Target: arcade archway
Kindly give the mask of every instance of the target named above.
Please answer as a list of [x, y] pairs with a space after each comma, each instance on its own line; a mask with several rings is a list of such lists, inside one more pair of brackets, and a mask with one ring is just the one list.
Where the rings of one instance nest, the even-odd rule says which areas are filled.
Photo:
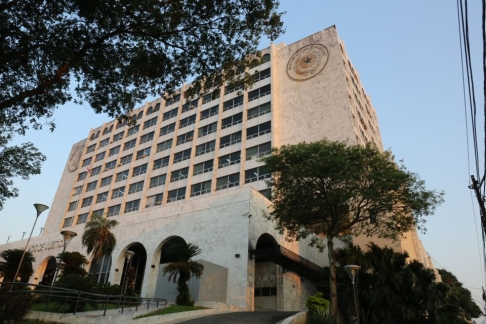
[[[130, 293], [141, 294], [144, 277], [145, 269], [146, 265], [147, 255], [146, 251], [144, 247], [141, 243], [135, 243], [130, 246], [123, 255], [121, 256], [125, 258], [124, 262], [122, 275], [120, 283], [123, 292], [130, 294]], [[132, 252], [134, 253], [129, 253], [130, 257], [126, 257], [126, 252]]]
[[56, 268], [57, 262], [55, 257], [49, 257], [43, 274], [39, 283], [41, 285], [52, 285], [52, 283], [56, 270]]

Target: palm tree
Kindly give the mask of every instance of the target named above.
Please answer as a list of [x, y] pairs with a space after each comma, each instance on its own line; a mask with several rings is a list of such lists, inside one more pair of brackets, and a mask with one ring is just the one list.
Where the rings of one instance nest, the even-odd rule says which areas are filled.
[[163, 275], [169, 274], [168, 280], [177, 283], [177, 288], [178, 294], [176, 298], [176, 305], [184, 305], [193, 306], [194, 302], [188, 288], [187, 283], [190, 279], [192, 277], [200, 278], [205, 266], [195, 261], [190, 260], [201, 253], [201, 249], [196, 245], [191, 243], [186, 244], [177, 244], [170, 247], [167, 252], [168, 256], [172, 261], [165, 266], [163, 270]]
[[[101, 259], [103, 264], [105, 258], [102, 256], [110, 256], [112, 253], [116, 245], [116, 236], [110, 231], [119, 224], [116, 220], [112, 220], [98, 216], [93, 216], [91, 220], [85, 224], [85, 231], [82, 237], [82, 246], [87, 248], [88, 255], [92, 254], [94, 258], [91, 266], [95, 265], [97, 260]], [[99, 275], [97, 281], [101, 280]], [[103, 267], [102, 263], [101, 267]]]
[[84, 268], [85, 265], [89, 264], [89, 263], [86, 257], [78, 252], [64, 252], [64, 254], [60, 253], [57, 257], [60, 261], [61, 267], [60, 265], [60, 270], [63, 276], [75, 273], [81, 276], [87, 275], [87, 271]]
[[87, 253], [93, 255], [95, 259], [98, 259], [105, 255], [111, 255], [116, 245], [116, 238], [114, 234], [110, 231], [119, 224], [116, 220], [112, 220], [98, 216], [93, 216], [92, 220], [85, 224], [85, 231], [82, 237], [82, 246], [87, 248]]
[[[360, 323], [367, 324], [430, 324], [435, 323], [450, 324], [463, 323], [457, 319], [462, 316], [460, 307], [448, 298], [450, 290], [444, 283], [436, 282], [436, 277], [433, 270], [427, 268], [421, 263], [415, 260], [408, 262], [408, 254], [394, 251], [388, 247], [381, 248], [375, 244], [370, 243], [366, 252], [357, 247], [349, 245], [346, 249], [336, 249], [335, 259], [342, 266], [349, 264], [356, 264], [362, 266], [356, 282], [359, 294], [359, 305]], [[340, 267], [337, 274], [338, 278], [339, 302], [345, 312], [349, 314], [354, 314], [352, 285], [345, 271]]]
[[[0, 253], [0, 257], [6, 261], [0, 261], [0, 277], [3, 277], [3, 282], [12, 282], [17, 280], [14, 277], [16, 272], [23, 254], [25, 250], [19, 249], [8, 249], [10, 250], [5, 250]], [[19, 271], [20, 281], [24, 282], [28, 282], [28, 280], [33, 273], [32, 263], [35, 262], [35, 259], [31, 252], [26, 251], [22, 264]]]

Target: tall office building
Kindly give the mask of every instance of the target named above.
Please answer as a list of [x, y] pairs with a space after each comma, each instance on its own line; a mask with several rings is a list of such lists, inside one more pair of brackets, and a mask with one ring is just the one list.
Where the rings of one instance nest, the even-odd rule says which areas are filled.
[[[246, 68], [246, 72], [255, 75], [255, 84], [248, 90], [227, 85], [200, 98], [187, 101], [179, 94], [167, 100], [160, 98], [133, 111], [137, 124], [133, 128], [114, 120], [90, 130], [87, 138], [73, 145], [41, 237], [33, 238], [30, 249], [36, 258], [32, 283], [49, 282], [52, 278], [56, 255], [60, 252], [60, 231], [69, 230], [78, 233], [67, 249], [84, 252], [79, 241], [86, 222], [95, 214], [119, 220], [119, 224], [113, 231], [119, 241], [113, 254], [90, 265], [90, 274], [100, 281], [124, 285], [126, 266], [132, 266], [136, 270], [135, 290], [145, 297], [162, 297], [173, 301], [176, 288], [162, 276], [163, 265], [168, 261], [167, 249], [170, 245], [185, 241], [196, 244], [203, 250], [199, 260], [206, 266], [203, 278], [189, 282], [196, 301], [219, 302], [249, 310], [267, 309], [296, 310], [304, 308], [306, 296], [317, 291], [313, 281], [304, 278], [317, 278], [319, 266], [327, 265], [326, 252], [320, 253], [303, 242], [287, 242], [265, 216], [270, 204], [270, 190], [264, 181], [270, 176], [257, 159], [270, 153], [272, 147], [326, 138], [351, 144], [375, 143], [379, 150], [383, 148], [376, 113], [345, 50], [334, 26], [289, 45], [271, 45], [262, 51], [262, 59]], [[417, 236], [411, 232], [411, 241], [394, 245], [399, 250], [407, 246], [412, 257], [428, 262]], [[1, 246], [0, 250], [23, 246], [21, 241]], [[129, 262], [125, 257], [126, 250], [136, 254]], [[183, 85], [180, 94], [191, 85]]]

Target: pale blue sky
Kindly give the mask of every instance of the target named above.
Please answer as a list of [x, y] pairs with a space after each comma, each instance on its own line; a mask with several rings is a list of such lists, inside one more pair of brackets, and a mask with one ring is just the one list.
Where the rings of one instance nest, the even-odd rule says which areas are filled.
[[[425, 180], [428, 187], [446, 191], [445, 202], [437, 211], [435, 216], [428, 217], [427, 234], [421, 236], [424, 245], [439, 267], [443, 267], [452, 272], [474, 293], [474, 298], [481, 303], [480, 289], [483, 284], [480, 254], [478, 244], [479, 212], [468, 187], [470, 172], [468, 166], [456, 6], [455, 1], [434, 0], [388, 1], [370, 0], [366, 1], [282, 0], [281, 8], [287, 12], [284, 18], [287, 32], [274, 43], [290, 43], [335, 24], [340, 37], [345, 43], [347, 51], [377, 112], [384, 146], [391, 149], [398, 160], [403, 159], [408, 169], [419, 174]], [[16, 180], [16, 185], [20, 190], [20, 198], [8, 200], [0, 215], [0, 243], [21, 239], [22, 231], [29, 233], [35, 217], [34, 203], [51, 204], [72, 144], [86, 137], [90, 129], [110, 120], [107, 116], [94, 114], [90, 108], [68, 104], [57, 111], [54, 116], [57, 128], [53, 134], [48, 131], [30, 131], [26, 137], [17, 141], [32, 141], [47, 157], [42, 173], [28, 181]], [[481, 5], [479, 0], [469, 3], [471, 18], [470, 32], [479, 111], [483, 105], [481, 59]], [[47, 211], [39, 220], [33, 235], [38, 235], [46, 219]], [[484, 138], [481, 115], [479, 138]], [[484, 143], [480, 142], [480, 155], [484, 154]], [[269, 46], [265, 40], [261, 47]]]

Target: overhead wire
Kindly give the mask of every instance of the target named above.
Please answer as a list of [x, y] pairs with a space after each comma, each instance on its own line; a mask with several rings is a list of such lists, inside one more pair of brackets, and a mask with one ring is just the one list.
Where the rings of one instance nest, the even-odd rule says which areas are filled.
[[469, 20], [467, 0], [462, 5], [462, 0], [458, 0], [460, 15], [460, 30], [462, 34], [464, 55], [466, 71], [468, 92], [471, 123], [471, 129], [473, 138], [474, 158], [476, 170], [476, 177], [479, 182], [482, 178], [480, 174], [479, 153], [477, 131], [477, 113], [473, 74], [472, 68], [470, 51], [469, 30], [468, 23], [469, 25]]
[[[484, 194], [486, 191], [486, 186], [485, 175], [481, 175], [479, 157], [479, 149], [477, 129], [477, 113], [476, 98], [474, 88], [474, 79], [471, 56], [471, 49], [469, 35], [469, 23], [468, 0], [457, 0], [457, 8], [461, 58], [464, 106], [466, 121], [466, 135], [468, 164], [469, 176], [471, 172], [470, 150], [467, 107], [464, 71], [466, 69], [467, 79], [467, 86], [470, 117], [471, 119], [471, 128], [474, 151], [474, 160], [476, 172], [476, 178], [479, 183], [477, 186], [480, 201], [484, 203]], [[483, 10], [482, 14], [483, 66], [483, 94], [486, 94], [486, 39], [485, 37], [486, 27], [485, 23], [486, 19], [486, 0], [482, 0], [482, 4]], [[481, 268], [482, 272], [482, 283], [484, 288], [486, 272], [486, 252], [485, 243], [486, 219], [482, 208], [480, 214], [482, 240], [483, 264]], [[477, 223], [474, 206], [473, 208], [473, 216], [476, 229], [476, 238], [478, 242], [478, 246], [479, 260], [481, 265], [481, 250], [479, 242]], [[484, 118], [484, 165], [483, 172], [486, 172], [486, 118]], [[486, 116], [486, 99], [484, 102], [484, 116]]]
[[[457, 9], [457, 15], [459, 30], [460, 53], [461, 61], [462, 80], [463, 100], [465, 120], [466, 132], [466, 144], [468, 172], [468, 176], [471, 174], [470, 157], [469, 128], [468, 125], [468, 120], [467, 105], [465, 85], [464, 72], [464, 61], [462, 49], [463, 47], [463, 41], [461, 31], [461, 24], [459, 10], [459, 1], [457, 1], [458, 8]], [[479, 261], [480, 269], [482, 269], [481, 280], [482, 278], [482, 286], [485, 286], [486, 264], [486, 258], [484, 254], [485, 249], [481, 247], [478, 231], [477, 221], [475, 212], [473, 194], [471, 190], [470, 192], [471, 202], [473, 214], [473, 222], [475, 226], [476, 237], [478, 248]], [[484, 235], [483, 231], [481, 231], [483, 239], [484, 243]], [[481, 257], [481, 252], [483, 252], [483, 257]]]

